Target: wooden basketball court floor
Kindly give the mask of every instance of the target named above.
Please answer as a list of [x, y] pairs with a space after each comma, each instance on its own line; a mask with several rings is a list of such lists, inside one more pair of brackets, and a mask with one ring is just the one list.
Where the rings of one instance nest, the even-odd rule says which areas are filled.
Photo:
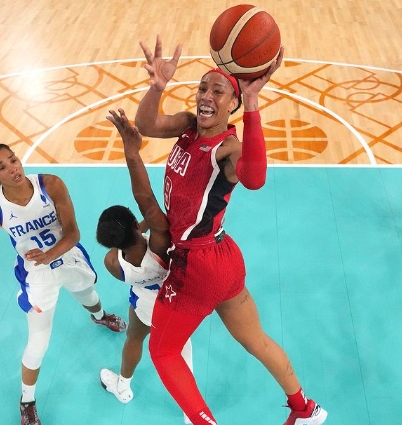
[[[269, 163], [267, 185], [256, 193], [237, 187], [227, 212], [225, 228], [242, 248], [247, 266], [247, 284], [256, 301], [265, 331], [286, 349], [306, 392], [329, 410], [328, 424], [401, 424], [402, 383], [402, 120], [401, 0], [322, 1], [254, 1], [276, 18], [283, 35], [286, 61], [259, 98]], [[60, 1], [14, 2], [1, 0], [3, 37], [0, 49], [0, 142], [9, 144], [24, 161], [27, 173], [55, 173], [64, 179], [72, 195], [83, 242], [99, 274], [98, 290], [106, 310], [127, 316], [128, 288], [108, 276], [103, 266], [104, 251], [94, 239], [97, 219], [104, 208], [119, 203], [138, 211], [131, 197], [121, 140], [105, 118], [109, 109], [124, 107], [131, 118], [148, 84], [138, 40], [153, 44], [156, 33], [161, 33], [167, 57], [177, 42], [184, 42], [183, 56], [174, 80], [163, 98], [162, 111], [194, 110], [197, 81], [213, 64], [208, 54], [208, 32], [214, 20], [224, 9], [241, 2], [119, 1]], [[52, 337], [43, 365], [36, 393], [41, 424], [182, 424], [182, 415], [158, 379], [146, 349], [133, 381], [134, 401], [123, 406], [99, 385], [99, 370], [105, 366], [118, 370], [124, 337], [94, 326], [86, 313], [65, 292], [61, 292]], [[285, 397], [270, 375], [228, 335], [215, 313], [205, 320], [193, 337], [195, 375], [200, 388], [220, 424], [282, 424], [286, 418]], [[13, 276], [14, 252], [4, 232], [0, 233], [0, 266], [2, 294], [0, 301], [0, 413], [2, 424], [19, 424], [20, 361], [27, 337], [25, 318], [15, 302], [18, 286]], [[174, 142], [145, 139], [142, 151], [157, 198], [161, 201], [164, 163]], [[241, 135], [241, 112], [232, 118]]]

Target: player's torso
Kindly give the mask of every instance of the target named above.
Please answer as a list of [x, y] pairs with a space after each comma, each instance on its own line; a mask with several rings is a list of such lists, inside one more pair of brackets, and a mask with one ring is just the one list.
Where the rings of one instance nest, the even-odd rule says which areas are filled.
[[192, 129], [186, 131], [179, 139], [173, 148], [167, 162], [164, 186], [164, 201], [173, 242], [190, 240], [207, 236], [216, 233], [220, 227], [225, 209], [235, 184], [229, 182], [216, 161], [216, 152], [226, 137], [230, 135], [236, 136], [235, 128], [231, 125], [226, 132], [212, 138], [196, 137], [196, 131]]
[[[46, 252], [62, 238], [62, 228], [58, 219], [54, 204], [44, 188], [42, 175], [30, 175], [26, 177], [32, 182], [34, 192], [32, 197], [26, 206], [21, 206], [10, 202], [5, 198], [1, 185], [0, 188], [0, 205], [2, 220], [2, 227], [9, 235], [12, 243], [19, 255], [23, 258], [24, 254], [32, 249], [38, 248]], [[25, 269], [28, 271], [33, 265], [29, 262], [25, 262]], [[40, 268], [39, 265], [36, 269]]]
[[149, 235], [143, 234], [147, 241], [147, 250], [141, 262], [141, 266], [135, 266], [128, 262], [123, 258], [123, 254], [121, 250], [118, 251], [118, 259], [124, 274], [124, 281], [128, 284], [132, 285], [134, 289], [136, 288], [153, 289], [157, 289], [156, 286], [161, 287], [164, 279], [167, 273], [167, 265], [154, 253], [149, 249]]

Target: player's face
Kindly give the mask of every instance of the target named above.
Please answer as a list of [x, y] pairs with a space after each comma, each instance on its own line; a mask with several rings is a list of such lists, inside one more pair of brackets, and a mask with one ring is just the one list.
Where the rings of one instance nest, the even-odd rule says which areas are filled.
[[0, 150], [0, 183], [5, 186], [13, 186], [17, 187], [22, 184], [23, 184], [25, 180], [25, 176], [21, 162], [15, 155], [14, 152], [4, 148]]
[[210, 73], [203, 77], [201, 81], [196, 95], [197, 111], [197, 124], [201, 127], [206, 128], [210, 128], [222, 125], [226, 127], [229, 119], [230, 112], [235, 108], [237, 101], [233, 95], [233, 88], [230, 82], [222, 75], [218, 73]]

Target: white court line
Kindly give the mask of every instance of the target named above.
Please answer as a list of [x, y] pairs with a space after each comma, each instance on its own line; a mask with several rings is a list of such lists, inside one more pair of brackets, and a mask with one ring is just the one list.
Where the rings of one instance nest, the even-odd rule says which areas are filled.
[[[145, 61], [145, 58], [137, 58], [133, 59], [112, 60], [104, 61], [100, 61], [84, 63], [57, 66], [23, 71], [0, 75], [0, 79], [21, 76], [32, 76], [41, 73], [60, 69], [81, 67], [88, 66], [109, 64], [118, 63], [125, 63]], [[327, 61], [300, 59], [284, 58], [284, 62], [288, 61], [292, 62], [324, 64], [348, 67], [362, 68], [379, 71], [398, 73], [402, 74], [402, 70], [398, 70], [379, 67], [364, 65]], [[201, 55], [199, 56], [183, 56], [179, 59], [212, 59], [210, 55]], [[166, 59], [170, 59], [172, 57], [166, 57]]]
[[[109, 97], [96, 102], [85, 107], [66, 117], [53, 126], [40, 136], [36, 142], [30, 147], [21, 160], [22, 164], [25, 165], [31, 155], [47, 136], [51, 134], [57, 129], [70, 120], [86, 111], [94, 108], [109, 101], [131, 94], [147, 90], [150, 88], [148, 87], [144, 87], [138, 89], [132, 90]], [[278, 89], [267, 87], [263, 87], [263, 89], [283, 94], [287, 96], [295, 98], [327, 113], [332, 116], [344, 125], [357, 139], [363, 147], [367, 154], [372, 165], [377, 165], [376, 161], [372, 152], [362, 136], [345, 120], [334, 112], [315, 102], [297, 95]], [[199, 80], [195, 81], [191, 81], [168, 83], [167, 87], [189, 84], [199, 84]]]
[[[36, 142], [30, 147], [21, 160], [23, 166], [29, 158], [33, 152], [48, 135], [52, 134], [55, 130], [73, 118], [81, 114], [86, 111], [94, 108], [98, 106], [111, 100], [117, 99], [125, 96], [131, 94], [147, 90], [150, 88], [148, 87], [143, 87], [141, 88], [127, 91], [101, 100], [87, 106], [66, 117], [53, 126], [40, 136]], [[168, 83], [167, 85], [168, 87], [186, 84], [198, 84], [200, 81], [188, 81], [186, 82]]]
[[349, 123], [343, 118], [338, 115], [329, 109], [317, 103], [305, 98], [298, 95], [281, 90], [273, 88], [263, 87], [264, 89], [282, 94], [299, 100], [325, 112], [332, 116], [344, 125], [358, 140], [363, 147], [367, 154], [372, 165], [377, 165], [374, 155], [366, 142], [359, 132]]

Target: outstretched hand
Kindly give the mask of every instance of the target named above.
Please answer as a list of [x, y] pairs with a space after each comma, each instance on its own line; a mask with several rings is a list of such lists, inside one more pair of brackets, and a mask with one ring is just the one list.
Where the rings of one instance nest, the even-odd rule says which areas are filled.
[[253, 80], [245, 80], [239, 79], [239, 82], [242, 93], [246, 96], [249, 95], [254, 95], [260, 92], [265, 85], [270, 79], [273, 74], [281, 65], [283, 59], [284, 53], [284, 48], [283, 45], [280, 49], [279, 55], [277, 57], [271, 64], [265, 74], [258, 78]]
[[131, 125], [126, 116], [125, 111], [121, 108], [118, 109], [119, 115], [113, 109], [108, 112], [112, 115], [105, 118], [113, 123], [117, 129], [121, 136], [123, 140], [124, 148], [126, 157], [130, 157], [132, 155], [138, 154], [142, 144], [142, 137], [135, 125]]
[[160, 37], [158, 34], [157, 36], [154, 54], [152, 54], [149, 48], [142, 42], [139, 42], [148, 63], [143, 66], [147, 70], [150, 77], [150, 85], [159, 90], [164, 90], [168, 82], [173, 76], [176, 70], [182, 49], [182, 44], [177, 45], [172, 59], [168, 61], [162, 58], [162, 42]]

